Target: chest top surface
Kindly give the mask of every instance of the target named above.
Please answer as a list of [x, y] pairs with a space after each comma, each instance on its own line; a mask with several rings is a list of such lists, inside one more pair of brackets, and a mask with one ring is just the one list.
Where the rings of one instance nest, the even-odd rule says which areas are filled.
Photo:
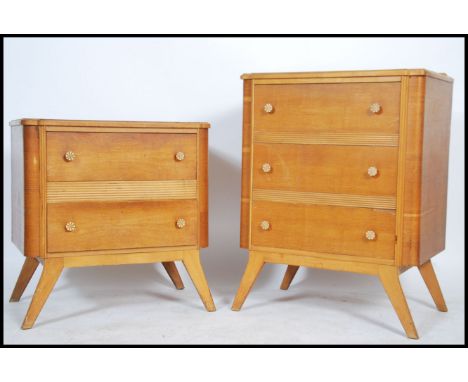
[[206, 122], [164, 122], [142, 121], [121, 121], [99, 120], [73, 120], [51, 119], [40, 119], [24, 118], [11, 121], [9, 126], [15, 126], [19, 125], [28, 126], [49, 126], [72, 127], [109, 127], [142, 128], [209, 128], [210, 124]]
[[449, 82], [453, 82], [453, 79], [444, 73], [439, 73], [425, 69], [419, 68], [421, 69], [395, 69], [373, 70], [332, 71], [299, 72], [256, 73], [247, 73], [242, 75], [241, 78], [245, 80], [258, 79], [284, 79], [307, 78], [334, 78], [357, 77], [408, 76], [425, 76], [435, 78]]

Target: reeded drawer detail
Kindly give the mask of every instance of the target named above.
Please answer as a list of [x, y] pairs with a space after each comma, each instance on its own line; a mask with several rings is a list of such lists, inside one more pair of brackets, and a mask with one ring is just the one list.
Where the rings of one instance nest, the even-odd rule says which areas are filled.
[[399, 129], [400, 99], [400, 82], [392, 82], [388, 83], [351, 83], [329, 84], [297, 84], [255, 85], [254, 92], [254, 128], [259, 131], [336, 132], [340, 131], [351, 132], [369, 132], [373, 134], [380, 133], [398, 133]]
[[291, 191], [269, 190], [253, 189], [253, 200], [264, 201], [280, 202], [298, 204], [311, 204], [337, 206], [358, 207], [362, 207], [380, 209], [396, 209], [396, 198], [391, 196], [373, 196], [359, 195], [341, 194], [321, 193], [305, 192]]
[[339, 132], [335, 133], [321, 132], [307, 133], [309, 132], [300, 132], [282, 131], [278, 132], [266, 131], [256, 131], [254, 138], [255, 142], [262, 143], [281, 143], [288, 144], [317, 145], [342, 145], [365, 146], [389, 146], [394, 147], [398, 146], [399, 134], [383, 134], [361, 133], [353, 133]]
[[396, 195], [398, 152], [397, 147], [375, 147], [365, 146], [361, 147], [317, 145], [265, 144], [254, 144], [253, 171], [253, 188], [324, 193], [390, 196]]
[[[382, 210], [366, 208], [356, 208], [333, 206], [281, 203], [264, 201], [254, 201], [252, 215], [252, 246], [290, 249], [376, 258], [393, 259], [395, 243], [395, 212], [390, 210]], [[375, 237], [368, 235], [371, 231], [375, 233]]]
[[70, 132], [47, 132], [47, 181], [107, 181], [167, 180], [196, 179], [197, 157], [197, 134], [144, 133]]
[[181, 199], [197, 199], [197, 180], [170, 180], [168, 181], [107, 181], [85, 182], [49, 182], [47, 185], [47, 202], [52, 203], [73, 202], [86, 201], [142, 200]]
[[197, 200], [178, 200], [176, 201], [159, 201], [93, 202], [61, 203], [47, 204], [47, 226], [48, 252], [67, 252], [93, 250], [165, 247], [188, 245], [196, 245], [198, 232], [197, 217]]

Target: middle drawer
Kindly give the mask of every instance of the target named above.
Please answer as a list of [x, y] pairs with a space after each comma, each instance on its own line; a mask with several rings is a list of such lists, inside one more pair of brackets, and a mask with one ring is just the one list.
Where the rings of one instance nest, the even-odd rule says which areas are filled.
[[163, 180], [196, 179], [197, 153], [197, 133], [141, 133], [47, 132], [47, 181], [54, 181], [144, 180]]
[[307, 191], [325, 193], [336, 193], [366, 195], [392, 196], [396, 194], [398, 148], [393, 147], [312, 145], [278, 144], [259, 144], [254, 144], [253, 175], [253, 187], [257, 189], [269, 189], [299, 191]]

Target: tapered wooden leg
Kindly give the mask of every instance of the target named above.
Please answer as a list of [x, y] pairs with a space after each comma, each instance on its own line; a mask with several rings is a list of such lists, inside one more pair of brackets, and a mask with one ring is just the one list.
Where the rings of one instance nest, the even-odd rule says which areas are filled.
[[280, 289], [284, 290], [288, 290], [292, 281], [294, 278], [300, 266], [288, 265], [283, 280], [281, 284]]
[[207, 311], [212, 312], [216, 310], [210, 290], [201, 264], [200, 259], [199, 253], [191, 253], [184, 256], [183, 261], [185, 267], [193, 283], [196, 288], [201, 299]]
[[10, 302], [18, 302], [23, 294], [25, 290], [36, 270], [39, 264], [39, 262], [36, 258], [32, 257], [26, 257], [14, 289], [10, 298]]
[[443, 295], [434, 270], [430, 260], [418, 267], [422, 277], [431, 295], [438, 310], [444, 312], [448, 311]]
[[60, 275], [63, 269], [63, 258], [51, 258], [49, 259], [45, 259], [42, 273], [40, 279], [23, 323], [22, 329], [27, 329], [31, 328], [42, 309], [48, 297]]
[[251, 252], [249, 254], [249, 259], [238, 290], [233, 303], [231, 309], [238, 312], [241, 308], [251, 289], [263, 267], [265, 263], [263, 258], [260, 254]]
[[412, 339], [419, 339], [418, 334], [415, 326], [404, 294], [399, 279], [399, 273], [397, 268], [393, 266], [381, 266], [379, 269], [379, 276], [385, 290], [389, 298], [408, 337]]
[[162, 264], [167, 272], [170, 278], [174, 284], [176, 288], [177, 289], [182, 290], [180, 289], [184, 289], [184, 285], [176, 266], [175, 262], [162, 262]]

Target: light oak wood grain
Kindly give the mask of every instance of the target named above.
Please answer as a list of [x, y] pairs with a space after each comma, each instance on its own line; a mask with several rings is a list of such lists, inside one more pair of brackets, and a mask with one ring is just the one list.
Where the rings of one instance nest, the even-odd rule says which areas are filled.
[[401, 78], [400, 76], [383, 76], [379, 77], [375, 76], [376, 77], [337, 77], [311, 78], [313, 77], [305, 78], [256, 78], [255, 81], [256, 84], [287, 84], [322, 83], [363, 83], [396, 82], [400, 82]]
[[438, 310], [442, 312], [447, 312], [448, 310], [439, 284], [434, 270], [432, 264], [430, 260], [429, 260], [418, 267], [419, 271], [431, 295]]
[[186, 253], [190, 254], [198, 250], [180, 249], [175, 249], [171, 250], [146, 252], [136, 252], [128, 251], [128, 253], [106, 254], [97, 254], [91, 255], [88, 253], [84, 253], [79, 255], [63, 257], [64, 267], [69, 268], [95, 266], [107, 266], [131, 264], [144, 264], [160, 262], [181, 261]]
[[209, 128], [210, 124], [206, 122], [164, 122], [142, 121], [116, 121], [94, 120], [73, 120], [51, 119], [37, 119], [25, 118], [16, 120], [10, 122], [10, 125], [37, 126], [45, 126], [74, 127], [108, 127], [141, 128], [187, 128], [191, 129], [204, 128]]
[[216, 309], [202, 266], [200, 260], [200, 256], [198, 251], [184, 254], [183, 263], [204, 305], [206, 310], [213, 313]]
[[47, 253], [47, 257], [70, 257], [77, 256], [82, 257], [86, 256], [103, 255], [134, 254], [148, 253], [155, 252], [167, 252], [172, 253], [175, 251], [182, 251], [197, 250], [199, 246], [193, 245], [189, 246], [177, 246], [167, 247], [163, 246], [157, 247], [140, 248], [126, 249], [116, 249], [98, 250], [76, 251], [72, 251], [53, 253]]
[[197, 173], [198, 191], [199, 219], [199, 238], [198, 243], [201, 248], [208, 247], [209, 237], [209, 221], [208, 216], [209, 212], [208, 195], [208, 130], [200, 130], [198, 136], [198, 148]]
[[[154, 247], [160, 246], [193, 245], [198, 241], [196, 206], [197, 202], [189, 200], [178, 200], [176, 201], [112, 202], [90, 202], [58, 203], [48, 204], [48, 237], [48, 252], [57, 252]], [[66, 222], [73, 222], [76, 226], [76, 232], [67, 232], [65, 228]], [[176, 221], [180, 218], [185, 219], [186, 225], [182, 228], [176, 227]]]
[[[215, 310], [199, 259], [199, 248], [208, 245], [208, 123], [171, 123], [100, 121], [76, 121], [24, 119], [11, 122], [13, 155], [13, 240], [27, 257], [12, 295], [12, 301], [19, 300], [38, 263], [34, 257], [45, 262], [43, 273], [23, 325], [25, 329], [32, 327], [63, 267], [81, 267], [162, 262], [177, 289], [184, 287], [174, 262], [183, 260], [208, 310]], [[73, 151], [74, 155], [65, 158], [66, 151]], [[177, 152], [183, 152], [184, 156], [175, 157]]]
[[[393, 211], [387, 210], [373, 210], [365, 208], [353, 208], [332, 206], [306, 205], [258, 201], [254, 201], [252, 219], [252, 245], [265, 246], [350, 255], [376, 258], [393, 259], [394, 255], [395, 235], [395, 215]], [[365, 235], [368, 230], [376, 231], [376, 240], [367, 240]], [[270, 223], [270, 229], [264, 231], [260, 226], [260, 222], [265, 220]]]
[[[102, 133], [51, 132], [47, 134], [47, 181], [93, 181], [116, 180], [161, 180], [196, 179], [197, 139], [197, 134], [180, 134]], [[74, 160], [69, 162], [64, 159], [64, 154], [69, 151], [74, 152], [76, 156]], [[175, 157], [177, 152], [183, 152], [186, 157], [178, 162]]]
[[[24, 241], [25, 235], [25, 200], [26, 196], [25, 183], [25, 161], [30, 154], [25, 156], [24, 145], [23, 125], [15, 125], [11, 127], [11, 170], [12, 175], [11, 184], [11, 190], [12, 222], [11, 220], [12, 241], [19, 250], [25, 255]], [[31, 168], [27, 173], [31, 175]], [[38, 188], [37, 186], [36, 194], [38, 195]], [[31, 200], [31, 193], [28, 198]], [[36, 251], [36, 256], [38, 255], [38, 251]], [[30, 215], [28, 219], [32, 219]], [[39, 236], [37, 233], [37, 240]]]
[[265, 252], [269, 253], [290, 255], [307, 257], [310, 258], [315, 258], [327, 260], [338, 260], [348, 262], [367, 263], [376, 264], [391, 265], [395, 265], [394, 259], [384, 259], [380, 258], [359, 256], [339, 254], [334, 253], [318, 252], [294, 249], [280, 248], [261, 246], [252, 245], [251, 248], [252, 251], [260, 252], [264, 253]]
[[259, 265], [266, 262], [289, 265], [280, 288], [288, 289], [299, 266], [360, 273], [379, 276], [409, 338], [418, 336], [397, 275], [417, 265], [439, 310], [447, 309], [429, 259], [445, 249], [448, 153], [453, 79], [443, 73], [437, 73], [422, 69], [284, 73], [257, 73], [244, 75], [244, 114], [241, 213], [241, 247], [248, 248], [251, 258], [257, 260], [257, 267], [248, 264], [233, 307], [239, 310], [256, 278]]
[[[277, 143], [303, 145], [329, 145], [352, 146], [382, 146], [397, 147], [399, 138], [398, 134], [394, 134], [343, 132], [313, 132], [312, 134], [309, 132], [282, 131], [275, 132], [269, 131], [256, 131], [254, 135], [254, 141], [260, 143]], [[288, 128], [285, 126], [284, 131]]]
[[405, 168], [402, 181], [404, 206], [402, 206], [402, 218], [399, 225], [402, 238], [399, 261], [400, 265], [420, 265], [427, 261], [445, 248], [447, 189], [451, 109], [452, 83], [423, 77], [409, 79], [409, 91], [406, 140], [406, 151], [402, 164]]
[[249, 251], [249, 259], [237, 292], [231, 308], [234, 311], [239, 311], [242, 307], [265, 263], [262, 253], [260, 252]]
[[105, 181], [83, 182], [47, 182], [47, 203], [53, 203], [75, 202], [86, 201], [112, 201], [152, 200], [197, 199], [197, 180], [163, 180], [159, 181]]
[[325, 257], [311, 256], [307, 255], [305, 256], [299, 253], [296, 254], [293, 252], [286, 253], [278, 251], [267, 252], [251, 251], [262, 256], [263, 260], [268, 263], [281, 264], [287, 264], [295, 266], [302, 266], [320, 269], [337, 271], [342, 272], [351, 272], [370, 275], [378, 275], [380, 265], [376, 263], [370, 262], [350, 261], [337, 258], [333, 259]]
[[[264, 144], [255, 144], [253, 167], [254, 177], [253, 188], [295, 191], [307, 191], [320, 193], [395, 196], [396, 188], [398, 149], [389, 147], [359, 147], [318, 145]], [[369, 167], [376, 167], [378, 171], [376, 176], [369, 176], [368, 171]], [[268, 163], [271, 167], [271, 172], [265, 173], [262, 169], [263, 163]]]
[[451, 77], [444, 73], [439, 73], [422, 68], [420, 69], [396, 69], [374, 70], [333, 71], [307, 72], [293, 72], [271, 73], [252, 73], [244, 74], [240, 77], [245, 80], [260, 79], [286, 79], [309, 78], [344, 78], [367, 77], [398, 76], [426, 76], [440, 79], [449, 82], [454, 81]]
[[[308, 84], [280, 85], [255, 85], [254, 110], [255, 131], [268, 131], [321, 132], [347, 132], [391, 134], [399, 133], [400, 83], [379, 83], [351, 84]], [[381, 112], [374, 114], [369, 111], [370, 104], [377, 102], [381, 105]], [[263, 106], [268, 103], [273, 105], [273, 113], [266, 113]]]
[[292, 281], [294, 278], [300, 266], [288, 265], [280, 287], [280, 289], [284, 290], [288, 290]]
[[396, 267], [382, 266], [379, 269], [379, 277], [388, 296], [408, 337], [412, 339], [418, 339], [419, 337], [414, 323], [405, 297], [399, 280], [399, 274]]
[[243, 96], [243, 122], [242, 145], [242, 167], [241, 190], [240, 233], [240, 244], [241, 248], [248, 248], [250, 241], [250, 200], [249, 200], [251, 192], [251, 164], [252, 126], [252, 104], [253, 90], [252, 81], [246, 80], [244, 81]]
[[10, 298], [10, 302], [15, 302], [19, 301], [36, 270], [39, 264], [38, 259], [33, 257], [26, 257], [14, 289]]
[[353, 207], [363, 207], [379, 209], [395, 209], [396, 203], [396, 197], [355, 195], [343, 194], [321, 193], [294, 191], [283, 191], [264, 189], [253, 189], [252, 199], [259, 201], [267, 201], [288, 203], [301, 204], [327, 205]]
[[46, 301], [57, 281], [63, 269], [63, 259], [56, 258], [58, 259], [45, 259], [42, 272], [41, 277], [37, 286], [28, 310], [22, 325], [22, 329], [30, 329], [34, 324]]
[[28, 257], [36, 257], [40, 255], [41, 200], [40, 195], [41, 182], [40, 179], [40, 161], [39, 128], [31, 127], [26, 128], [21, 125], [15, 125], [11, 127], [12, 161], [12, 241], [23, 254]]
[[182, 290], [180, 289], [184, 289], [184, 285], [176, 266], [175, 262], [171, 261], [172, 262], [162, 262], [163, 267], [164, 267], [168, 274], [171, 280], [174, 284], [176, 288], [177, 289]]

